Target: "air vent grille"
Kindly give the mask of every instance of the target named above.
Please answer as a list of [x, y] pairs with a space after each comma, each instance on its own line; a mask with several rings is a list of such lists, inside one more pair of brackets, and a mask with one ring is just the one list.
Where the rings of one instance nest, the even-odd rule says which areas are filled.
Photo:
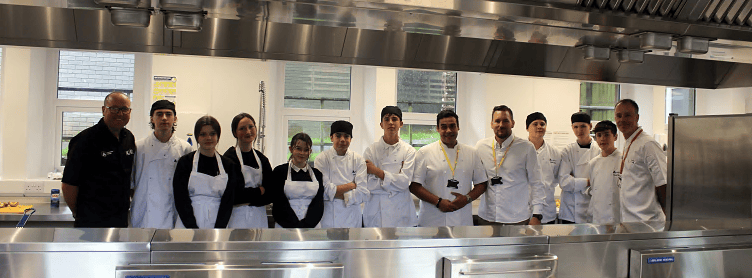
[[578, 5], [584, 7], [602, 10], [607, 10], [623, 12], [631, 14], [646, 15], [670, 19], [690, 21], [723, 24], [734, 26], [752, 26], [752, 0], [577, 0]]

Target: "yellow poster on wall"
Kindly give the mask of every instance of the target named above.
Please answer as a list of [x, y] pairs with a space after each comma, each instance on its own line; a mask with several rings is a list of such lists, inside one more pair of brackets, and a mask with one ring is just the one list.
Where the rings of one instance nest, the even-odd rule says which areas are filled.
[[177, 90], [177, 78], [174, 76], [153, 76], [153, 86], [152, 97], [151, 99], [152, 103], [158, 100], [166, 99], [176, 104]]

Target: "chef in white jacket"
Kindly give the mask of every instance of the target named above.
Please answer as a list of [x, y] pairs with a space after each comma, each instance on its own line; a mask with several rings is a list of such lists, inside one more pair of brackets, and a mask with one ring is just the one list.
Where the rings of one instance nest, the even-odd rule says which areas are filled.
[[403, 125], [402, 118], [402, 112], [398, 106], [387, 106], [382, 109], [380, 126], [384, 131], [384, 135], [376, 142], [367, 148], [364, 154], [366, 161], [368, 176], [368, 189], [371, 195], [364, 208], [363, 217], [365, 227], [411, 227], [417, 225], [417, 216], [409, 187], [412, 177], [416, 151], [413, 147], [401, 140], [399, 136], [400, 129]]
[[615, 107], [615, 120], [617, 127], [626, 140], [622, 150], [623, 156], [620, 166], [621, 179], [620, 184], [621, 211], [622, 222], [662, 221], [666, 220], [664, 211], [665, 207], [667, 182], [667, 163], [666, 156], [657, 142], [652, 136], [647, 134], [638, 124], [639, 118], [639, 109], [637, 103], [630, 99], [621, 99]]
[[172, 229], [176, 220], [172, 183], [173, 175], [178, 159], [182, 156], [192, 151], [192, 147], [186, 141], [174, 136], [175, 127], [177, 120], [175, 104], [167, 100], [160, 100], [153, 103], [150, 112], [150, 125], [154, 132], [136, 142], [137, 148], [135, 158], [135, 165], [131, 182], [131, 188], [134, 192], [131, 204], [131, 226], [137, 228], [147, 228]]
[[471, 203], [485, 192], [488, 179], [483, 166], [476, 152], [476, 148], [458, 142], [459, 122], [458, 115], [450, 110], [444, 110], [437, 114], [437, 130], [440, 136], [440, 140], [425, 146], [418, 150], [415, 161], [415, 166], [410, 191], [421, 200], [419, 214], [419, 226], [424, 227], [457, 226], [473, 226], [472, 207]]
[[331, 125], [330, 136], [333, 144], [332, 148], [324, 151], [317, 156], [314, 161], [314, 167], [323, 173], [324, 180], [329, 182], [324, 185], [324, 212], [321, 222], [321, 228], [362, 228], [362, 211], [361, 206], [369, 197], [369, 192], [367, 188], [367, 169], [365, 161], [362, 156], [348, 149], [352, 139], [353, 125], [346, 121], [336, 121]]
[[576, 141], [566, 146], [561, 153], [562, 160], [559, 172], [561, 195], [561, 199], [559, 213], [559, 218], [562, 224], [589, 223], [591, 218], [588, 212], [590, 197], [585, 191], [587, 183], [587, 166], [589, 161], [599, 155], [601, 151], [597, 144], [594, 143], [590, 135], [591, 126], [591, 118], [589, 114], [582, 112], [578, 112], [571, 115], [572, 129], [576, 137]]
[[592, 196], [589, 206], [589, 210], [592, 216], [592, 223], [597, 224], [611, 224], [620, 222], [620, 203], [618, 183], [619, 176], [618, 173], [621, 160], [621, 152], [615, 148], [615, 142], [617, 139], [617, 128], [615, 124], [610, 121], [602, 121], [597, 124], [593, 130], [596, 136], [596, 141], [602, 151], [600, 155], [592, 159], [588, 164], [588, 192]]
[[546, 133], [547, 125], [547, 121], [544, 115], [539, 112], [533, 112], [526, 119], [526, 127], [529, 134], [528, 139], [535, 148], [541, 172], [541, 180], [544, 185], [545, 195], [545, 201], [543, 205], [541, 224], [554, 224], [557, 218], [557, 214], [555, 198], [555, 189], [559, 182], [559, 170], [561, 162], [561, 158], [559, 150], [555, 147], [545, 142], [544, 137]]

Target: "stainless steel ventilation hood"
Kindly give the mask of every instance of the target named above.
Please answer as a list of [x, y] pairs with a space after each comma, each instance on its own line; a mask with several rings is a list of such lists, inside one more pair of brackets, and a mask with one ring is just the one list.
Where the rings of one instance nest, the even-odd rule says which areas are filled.
[[[149, 27], [113, 26], [110, 4], [88, 0], [0, 0], [0, 44], [25, 46], [180, 54], [365, 65], [478, 72], [597, 81], [703, 88], [751, 87], [752, 81], [752, 0], [545, 0], [535, 1], [441, 0], [334, 0], [330, 1], [172, 0], [134, 0], [136, 5], [127, 8], [151, 13]], [[165, 16], [182, 11], [174, 9], [184, 3], [199, 5], [203, 10], [198, 32], [181, 32], [165, 28]], [[677, 52], [677, 41], [705, 43], [705, 48], [689, 49], [698, 55]], [[674, 45], [670, 50], [643, 50], [658, 47], [645, 43], [655, 37]], [[586, 59], [585, 49], [598, 50], [602, 59]], [[620, 51], [645, 52], [620, 56], [633, 58], [619, 60]], [[684, 51], [697, 44], [683, 44]]]

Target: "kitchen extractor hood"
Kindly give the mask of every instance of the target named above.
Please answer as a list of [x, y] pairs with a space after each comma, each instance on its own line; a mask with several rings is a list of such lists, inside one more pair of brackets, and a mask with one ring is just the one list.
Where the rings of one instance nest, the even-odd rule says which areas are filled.
[[[105, 1], [83, 0], [0, 0], [0, 44], [27, 46], [198, 55], [382, 66], [440, 70], [450, 70], [598, 81], [704, 88], [752, 87], [752, 1], [696, 0], [550, 0], [531, 1], [446, 0], [280, 1], [223, 0], [181, 1], [138, 0], [131, 9], [149, 10], [152, 22], [146, 27], [114, 26], [111, 10], [120, 8]], [[194, 33], [165, 28], [166, 17], [179, 12], [200, 14], [189, 27]]]

